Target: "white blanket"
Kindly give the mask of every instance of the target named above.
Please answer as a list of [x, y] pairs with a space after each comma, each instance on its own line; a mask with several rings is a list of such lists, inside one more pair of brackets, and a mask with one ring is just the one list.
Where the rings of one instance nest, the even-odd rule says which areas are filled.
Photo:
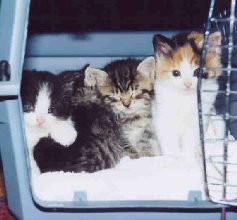
[[[33, 192], [38, 199], [45, 201], [58, 201], [58, 202], [78, 200], [78, 196], [82, 195], [82, 200], [92, 201], [133, 200], [191, 200], [195, 199], [192, 195], [198, 195], [199, 199], [205, 199], [202, 162], [202, 158], [182, 158], [176, 159], [166, 156], [158, 156], [154, 157], [146, 157], [132, 160], [127, 157], [122, 158], [119, 164], [114, 168], [100, 171], [93, 173], [89, 173], [51, 172], [39, 174], [33, 170], [32, 180]], [[207, 164], [207, 177], [210, 195], [213, 199], [218, 201], [222, 199], [223, 185], [223, 157], [224, 147], [223, 142], [217, 142], [219, 143], [207, 144], [205, 150], [206, 158], [212, 158]], [[228, 161], [235, 164], [227, 164], [227, 183], [232, 185], [227, 186], [227, 199], [232, 199], [237, 198], [237, 141], [229, 143], [228, 152]], [[216, 135], [211, 134], [207, 138], [211, 138]], [[229, 140], [234, 140], [230, 136]]]
[[191, 191], [198, 191], [202, 192], [202, 198], [204, 199], [201, 163], [195, 159], [182, 160], [178, 160], [162, 156], [156, 156], [158, 157], [144, 158], [132, 160], [127, 157], [123, 158], [115, 168], [100, 171], [95, 173], [90, 173], [50, 172], [38, 175], [33, 177], [33, 186], [35, 195], [40, 199], [44, 201], [74, 201], [74, 192], [85, 192], [88, 201], [127, 200], [187, 200]]

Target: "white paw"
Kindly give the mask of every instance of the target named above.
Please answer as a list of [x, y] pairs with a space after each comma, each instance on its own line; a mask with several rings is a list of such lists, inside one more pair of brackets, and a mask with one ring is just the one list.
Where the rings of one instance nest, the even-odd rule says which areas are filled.
[[66, 147], [74, 143], [76, 139], [77, 135], [77, 132], [74, 127], [72, 121], [68, 119], [67, 121], [61, 121], [56, 124], [52, 129], [50, 133], [51, 138], [55, 141], [62, 145]]

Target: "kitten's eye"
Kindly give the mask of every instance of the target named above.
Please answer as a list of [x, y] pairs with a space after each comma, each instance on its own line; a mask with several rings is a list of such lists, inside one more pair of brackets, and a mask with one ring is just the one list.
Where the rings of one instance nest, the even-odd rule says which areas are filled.
[[144, 92], [142, 96], [144, 99], [150, 99], [151, 98], [149, 93], [145, 92]]
[[103, 97], [103, 101], [105, 102], [109, 102], [110, 100], [110, 98], [108, 96], [104, 96], [106, 97]]
[[25, 104], [27, 105], [24, 105], [23, 110], [24, 108], [24, 112], [30, 112], [34, 110], [34, 106], [29, 104]]
[[200, 68], [198, 68], [194, 70], [193, 76], [195, 77], [199, 77], [199, 74]]
[[143, 94], [141, 92], [139, 93], [133, 93], [131, 96], [132, 99], [141, 99]]
[[137, 93], [132, 93], [131, 96], [132, 99], [136, 99], [138, 95]]
[[115, 96], [106, 96], [105, 98], [104, 96], [104, 101], [116, 102], [120, 102], [122, 100], [121, 97]]
[[52, 114], [54, 112], [55, 108], [56, 107], [53, 106], [49, 107], [48, 112], [50, 114]]
[[179, 70], [173, 70], [172, 73], [174, 77], [178, 77], [182, 75], [181, 74]]
[[108, 98], [112, 101], [110, 102], [118, 102], [122, 100], [121, 97], [115, 97], [111, 96]]

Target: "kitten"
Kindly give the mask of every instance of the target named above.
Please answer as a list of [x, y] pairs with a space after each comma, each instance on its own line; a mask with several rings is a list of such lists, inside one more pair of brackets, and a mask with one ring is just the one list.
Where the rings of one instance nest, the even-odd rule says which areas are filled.
[[62, 97], [63, 103], [66, 107], [69, 106], [70, 112], [78, 134], [75, 142], [67, 148], [63, 147], [50, 138], [42, 138], [35, 147], [34, 153], [34, 157], [39, 167], [41, 172], [55, 171], [76, 172], [94, 172], [100, 170], [114, 167], [119, 162], [121, 155], [121, 143], [120, 130], [116, 122], [113, 112], [99, 99], [95, 99], [96, 92], [90, 87], [84, 87], [84, 71], [86, 67], [81, 70], [75, 71], [66, 71], [57, 76], [61, 83], [59, 96]]
[[159, 154], [159, 149], [155, 134], [153, 130], [151, 118], [151, 104], [153, 96], [153, 92], [154, 72], [147, 71], [147, 66], [154, 65], [154, 61], [152, 57], [150, 57], [141, 62], [141, 60], [134, 59], [116, 60], [106, 65], [102, 70], [89, 67], [86, 69], [85, 84], [92, 86], [96, 86], [103, 98], [104, 102], [111, 106], [112, 110], [117, 116], [118, 122], [122, 129], [125, 142], [124, 144], [125, 148], [125, 154], [128, 154], [132, 158], [138, 158], [144, 156], [153, 156]]
[[[50, 135], [56, 141], [65, 146], [72, 144], [75, 140], [77, 134], [74, 128], [74, 126], [67, 109], [61, 107], [61, 100], [58, 95], [59, 89], [55, 81], [56, 79], [54, 75], [50, 72], [36, 71], [24, 71], [21, 88], [21, 94], [23, 106], [25, 127], [27, 132], [25, 133], [28, 138], [30, 146], [34, 146], [38, 142], [41, 137], [46, 137]], [[64, 135], [66, 130], [67, 134], [66, 136]]]
[[[156, 65], [155, 69], [156, 73], [155, 94], [155, 102], [153, 110], [153, 117], [157, 135], [164, 155], [171, 155], [177, 157], [200, 155], [199, 145], [200, 143], [198, 115], [197, 96], [198, 68], [200, 67], [201, 52], [203, 44], [203, 34], [196, 32], [179, 34], [170, 39], [160, 35], [155, 35], [153, 39], [155, 54]], [[216, 47], [221, 45], [221, 36], [218, 31], [209, 35], [208, 43], [211, 47], [207, 51], [205, 60], [207, 71], [203, 74], [202, 85], [202, 90], [218, 91], [218, 84], [216, 78], [220, 74], [221, 62], [220, 48]], [[210, 93], [202, 93], [202, 102], [203, 114], [207, 114], [212, 112], [216, 96], [216, 92]], [[208, 120], [204, 116], [204, 126], [206, 131], [208, 124]]]
[[22, 80], [21, 89], [21, 95], [23, 107], [24, 117], [25, 133], [31, 161], [33, 160], [32, 155], [34, 146], [36, 145], [41, 138], [50, 136], [57, 142], [64, 146], [67, 146], [71, 144], [75, 141], [77, 134], [72, 121], [65, 109], [63, 112], [60, 106], [60, 97], [58, 97], [58, 91], [57, 85], [55, 81], [55, 77], [52, 73], [44, 71], [34, 71], [24, 71]]

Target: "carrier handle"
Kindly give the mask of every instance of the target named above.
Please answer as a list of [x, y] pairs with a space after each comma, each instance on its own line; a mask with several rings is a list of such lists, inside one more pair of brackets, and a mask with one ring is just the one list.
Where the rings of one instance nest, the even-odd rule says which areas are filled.
[[9, 62], [5, 60], [1, 60], [3, 61], [0, 61], [0, 96], [14, 96], [19, 94], [20, 86], [18, 82], [14, 82], [10, 81], [11, 75], [11, 68]]

